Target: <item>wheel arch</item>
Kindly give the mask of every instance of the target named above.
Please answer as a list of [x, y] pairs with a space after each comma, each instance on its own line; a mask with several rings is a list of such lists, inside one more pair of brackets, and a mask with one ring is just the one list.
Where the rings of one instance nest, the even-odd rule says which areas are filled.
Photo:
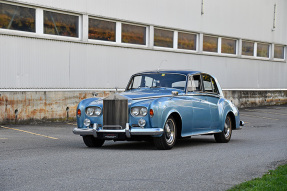
[[234, 113], [231, 111], [229, 111], [226, 116], [230, 116], [231, 120], [232, 128], [232, 130], [236, 129], [236, 121]]
[[181, 137], [182, 127], [182, 119], [179, 113], [174, 111], [175, 112], [170, 113], [168, 117], [173, 117], [174, 121], [175, 120], [177, 131], [177, 138], [180, 138]]

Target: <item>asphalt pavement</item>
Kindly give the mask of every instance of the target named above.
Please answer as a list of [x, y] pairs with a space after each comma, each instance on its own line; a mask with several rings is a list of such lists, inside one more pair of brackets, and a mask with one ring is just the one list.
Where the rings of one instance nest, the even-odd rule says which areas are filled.
[[287, 105], [274, 106], [240, 109], [241, 119], [245, 121], [245, 125], [241, 131], [233, 131], [230, 143], [216, 143], [213, 136], [195, 136], [189, 139], [179, 140], [173, 149], [165, 151], [157, 150], [151, 142], [118, 142], [108, 141], [100, 148], [87, 148], [84, 144], [81, 137], [73, 134], [72, 129], [77, 125], [73, 123], [48, 123], [29, 125], [0, 125], [0, 191], [11, 190], [15, 191], [48, 190], [134, 190], [225, 190], [244, 181], [260, 176], [279, 165], [287, 162]]

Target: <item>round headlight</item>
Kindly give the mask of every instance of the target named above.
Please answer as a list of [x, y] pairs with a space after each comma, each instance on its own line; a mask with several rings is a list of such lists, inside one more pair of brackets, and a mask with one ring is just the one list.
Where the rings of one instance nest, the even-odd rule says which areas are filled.
[[132, 115], [137, 116], [138, 116], [140, 111], [139, 108], [136, 107], [132, 108], [132, 112], [131, 110]]
[[138, 122], [138, 125], [143, 128], [146, 124], [146, 121], [144, 119], [140, 119]]
[[147, 115], [147, 109], [144, 107], [143, 106], [140, 110], [140, 115], [145, 116]]
[[85, 119], [84, 121], [84, 125], [87, 127], [89, 127], [91, 123], [91, 122], [89, 119]]
[[87, 111], [87, 115], [92, 116], [93, 115], [95, 110], [92, 108], [88, 108]]
[[96, 110], [94, 111], [95, 115], [99, 116], [101, 113], [101, 108], [98, 107], [94, 109]]

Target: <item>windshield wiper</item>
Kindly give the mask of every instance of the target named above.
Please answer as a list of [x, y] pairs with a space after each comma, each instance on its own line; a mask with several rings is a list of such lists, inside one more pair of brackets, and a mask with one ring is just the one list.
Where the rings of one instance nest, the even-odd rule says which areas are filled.
[[161, 86], [152, 86], [149, 88], [161, 88]]

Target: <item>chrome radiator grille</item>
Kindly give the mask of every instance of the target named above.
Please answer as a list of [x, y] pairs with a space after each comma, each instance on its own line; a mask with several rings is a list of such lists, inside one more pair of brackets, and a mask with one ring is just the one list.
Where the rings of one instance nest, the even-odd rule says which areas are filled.
[[124, 129], [126, 124], [127, 122], [128, 124], [128, 99], [127, 99], [124, 97], [116, 94], [108, 97], [103, 100], [103, 129]]

